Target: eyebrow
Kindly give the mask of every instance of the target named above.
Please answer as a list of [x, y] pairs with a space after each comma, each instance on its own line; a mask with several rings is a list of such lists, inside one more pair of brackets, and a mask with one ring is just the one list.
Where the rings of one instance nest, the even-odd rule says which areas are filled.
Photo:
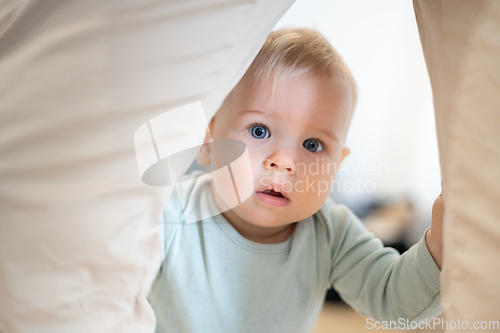
[[339, 141], [337, 135], [336, 137], [335, 133], [330, 133], [329, 131], [322, 129], [317, 129], [321, 132], [325, 134], [325, 135], [338, 142]]
[[269, 117], [274, 117], [274, 114], [271, 113], [258, 110], [241, 110], [243, 111], [239, 111], [238, 113], [243, 115], [246, 114], [256, 113], [271, 116]]

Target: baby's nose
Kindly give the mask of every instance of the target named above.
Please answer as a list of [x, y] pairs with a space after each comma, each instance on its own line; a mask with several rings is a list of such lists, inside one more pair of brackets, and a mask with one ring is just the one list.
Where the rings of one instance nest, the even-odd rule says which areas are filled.
[[295, 174], [296, 172], [296, 165], [293, 159], [293, 158], [286, 156], [280, 155], [276, 155], [263, 161], [264, 167], [265, 167], [271, 170], [272, 169], [279, 172], [283, 172], [289, 174]]

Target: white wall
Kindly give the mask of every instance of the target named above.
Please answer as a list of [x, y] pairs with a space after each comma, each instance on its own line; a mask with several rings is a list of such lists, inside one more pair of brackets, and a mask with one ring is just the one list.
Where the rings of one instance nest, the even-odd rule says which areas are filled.
[[[359, 86], [359, 98], [357, 108], [347, 140], [347, 146], [353, 151], [345, 161], [344, 171], [350, 174], [338, 176], [340, 187], [347, 190], [331, 194], [339, 200], [352, 205], [361, 205], [371, 200], [406, 196], [414, 201], [419, 219], [410, 240], [415, 243], [430, 224], [430, 214], [433, 201], [440, 191], [440, 176], [431, 89], [422, 53], [411, 0], [327, 0], [298, 0], [278, 23], [276, 28], [287, 26], [307, 26], [316, 28], [327, 37], [349, 66]], [[360, 186], [361, 190], [349, 191], [351, 185]]]

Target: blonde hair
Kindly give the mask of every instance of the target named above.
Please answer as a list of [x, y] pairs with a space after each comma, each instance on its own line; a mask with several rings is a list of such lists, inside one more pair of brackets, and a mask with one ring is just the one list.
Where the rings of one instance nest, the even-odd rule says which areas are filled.
[[345, 107], [352, 117], [357, 97], [357, 87], [354, 79], [350, 71], [339, 54], [322, 34], [315, 29], [309, 28], [284, 28], [271, 32], [243, 78], [250, 79], [255, 84], [262, 79], [269, 80], [272, 85], [272, 94], [288, 78], [311, 74], [325, 77], [329, 79], [341, 89], [341, 94], [344, 98]]

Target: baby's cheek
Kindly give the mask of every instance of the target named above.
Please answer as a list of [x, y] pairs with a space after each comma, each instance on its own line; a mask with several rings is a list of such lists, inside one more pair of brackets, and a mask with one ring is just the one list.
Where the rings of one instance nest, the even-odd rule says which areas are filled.
[[315, 213], [321, 208], [322, 204], [321, 199], [314, 195], [310, 195], [304, 197], [300, 200], [294, 203], [297, 207], [294, 211], [293, 221], [297, 221], [305, 219], [311, 216]]
[[[246, 149], [248, 153], [250, 167], [251, 167], [254, 169], [259, 165], [259, 161], [260, 155], [253, 149], [247, 144]], [[256, 169], [252, 171], [255, 173]]]
[[227, 167], [224, 167], [210, 173], [213, 179], [213, 182], [215, 193], [222, 200], [223, 206], [218, 208], [223, 212], [237, 206], [238, 205], [238, 201], [234, 185]]
[[251, 160], [247, 148], [239, 158], [230, 163], [231, 170], [233, 175], [234, 182], [234, 186], [239, 196], [240, 201], [242, 202], [249, 198], [254, 192], [254, 172], [252, 166], [253, 165]]

